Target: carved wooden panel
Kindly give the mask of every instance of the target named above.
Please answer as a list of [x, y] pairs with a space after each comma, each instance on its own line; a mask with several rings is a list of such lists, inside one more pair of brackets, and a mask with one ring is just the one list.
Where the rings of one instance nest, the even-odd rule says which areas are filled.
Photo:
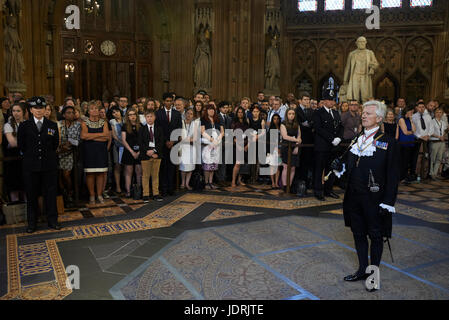
[[303, 72], [307, 73], [311, 76], [315, 75], [316, 71], [316, 67], [317, 51], [315, 45], [311, 41], [307, 40], [299, 41], [294, 48], [293, 61], [294, 78]]
[[319, 75], [322, 76], [327, 73], [332, 72], [338, 76], [342, 78], [344, 70], [344, 51], [342, 46], [336, 39], [332, 39], [327, 41], [321, 46], [319, 54]]
[[417, 71], [421, 71], [426, 77], [430, 78], [432, 73], [433, 53], [433, 48], [432, 43], [428, 40], [422, 37], [418, 37], [410, 41], [406, 48], [405, 53], [405, 62], [404, 66], [406, 75], [410, 75]]
[[149, 60], [151, 60], [151, 43], [146, 41], [140, 41], [138, 44], [137, 55], [138, 59]]
[[402, 53], [402, 48], [400, 42], [392, 38], [388, 38], [380, 41], [379, 45], [377, 47], [375, 53], [377, 59], [379, 63], [379, 68], [376, 73], [377, 74], [382, 73], [388, 71], [398, 77], [400, 76], [401, 69]]
[[120, 41], [120, 56], [124, 58], [128, 58], [133, 56], [133, 43], [130, 41]]

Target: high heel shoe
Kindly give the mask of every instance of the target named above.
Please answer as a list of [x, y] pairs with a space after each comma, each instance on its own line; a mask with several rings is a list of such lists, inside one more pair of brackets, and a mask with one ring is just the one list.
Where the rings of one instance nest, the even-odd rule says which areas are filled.
[[100, 204], [104, 204], [105, 202], [103, 197], [102, 196], [98, 196], [98, 200]]
[[96, 204], [95, 199], [95, 197], [94, 196], [90, 196], [89, 200], [89, 204], [91, 205], [95, 205]]

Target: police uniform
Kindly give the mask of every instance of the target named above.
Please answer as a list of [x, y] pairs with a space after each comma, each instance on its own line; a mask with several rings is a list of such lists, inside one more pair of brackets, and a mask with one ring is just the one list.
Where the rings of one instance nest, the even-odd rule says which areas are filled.
[[[313, 126], [315, 130], [314, 147], [314, 159], [315, 163], [314, 172], [314, 189], [315, 197], [321, 201], [325, 200], [324, 196], [329, 196], [333, 198], [340, 198], [332, 191], [334, 186], [335, 177], [331, 176], [327, 182], [323, 185], [323, 172], [328, 172], [335, 152], [342, 140], [344, 130], [339, 113], [334, 110], [323, 107], [313, 112]], [[336, 96], [334, 90], [325, 86], [323, 89], [323, 100], [335, 100]]]
[[[343, 206], [345, 226], [352, 229], [359, 262], [359, 268], [355, 274], [345, 277], [345, 281], [355, 281], [367, 279], [366, 269], [370, 264], [379, 267], [383, 250], [384, 238], [390, 239], [392, 232], [392, 213], [396, 213], [394, 207], [397, 196], [399, 179], [398, 148], [396, 140], [382, 132], [379, 127], [367, 131], [366, 130], [354, 139], [346, 158], [344, 164], [333, 164], [332, 166], [337, 176], [347, 175], [346, 190]], [[367, 236], [369, 236], [371, 243], [370, 253], [371, 263], [368, 263], [368, 243]]]
[[[37, 222], [38, 202], [38, 198], [41, 193], [45, 196], [45, 210], [49, 227], [55, 229], [61, 229], [57, 222], [57, 206], [56, 202], [57, 192], [57, 157], [56, 153], [59, 143], [59, 134], [57, 124], [43, 117], [40, 121], [33, 116], [31, 118], [20, 125], [17, 133], [18, 147], [23, 156], [23, 171], [27, 200], [27, 213], [28, 227], [27, 232], [31, 233], [35, 231]], [[45, 108], [46, 104], [45, 99], [40, 97], [35, 97], [27, 101], [31, 108]]]

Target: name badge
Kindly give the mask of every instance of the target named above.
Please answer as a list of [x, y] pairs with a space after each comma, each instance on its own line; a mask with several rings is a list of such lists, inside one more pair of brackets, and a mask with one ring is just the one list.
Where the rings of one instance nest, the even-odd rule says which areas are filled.
[[155, 148], [155, 143], [153, 142], [149, 142], [149, 147], [151, 148]]
[[375, 147], [383, 150], [387, 150], [388, 148], [388, 143], [386, 142], [376, 141], [375, 143]]
[[46, 133], [50, 136], [54, 136], [55, 132], [56, 131], [52, 129], [48, 129], [48, 133]]

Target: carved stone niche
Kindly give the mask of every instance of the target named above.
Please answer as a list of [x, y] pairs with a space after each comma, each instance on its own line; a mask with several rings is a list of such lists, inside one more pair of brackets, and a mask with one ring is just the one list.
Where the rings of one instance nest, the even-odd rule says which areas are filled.
[[316, 47], [311, 41], [307, 40], [304, 40], [297, 42], [294, 48], [293, 56], [294, 58], [292, 67], [293, 71], [293, 78], [296, 79], [298, 75], [304, 72], [308, 73], [310, 76], [315, 75], [316, 71], [316, 66], [317, 52]]
[[433, 58], [433, 47], [432, 43], [428, 40], [422, 37], [417, 37], [409, 42], [406, 48], [405, 53], [405, 60], [404, 64], [405, 74], [408, 76], [418, 71], [427, 77], [430, 78], [432, 74]]
[[395, 77], [399, 77], [401, 71], [402, 51], [402, 47], [399, 41], [395, 39], [391, 38], [387, 38], [380, 41], [376, 49], [375, 54], [378, 60], [380, 66], [377, 74], [381, 75], [383, 73], [387, 71], [394, 75]]
[[332, 72], [342, 79], [344, 71], [344, 50], [342, 46], [338, 41], [334, 39], [330, 39], [324, 43], [321, 47], [319, 51], [319, 75], [322, 76], [330, 72]]

